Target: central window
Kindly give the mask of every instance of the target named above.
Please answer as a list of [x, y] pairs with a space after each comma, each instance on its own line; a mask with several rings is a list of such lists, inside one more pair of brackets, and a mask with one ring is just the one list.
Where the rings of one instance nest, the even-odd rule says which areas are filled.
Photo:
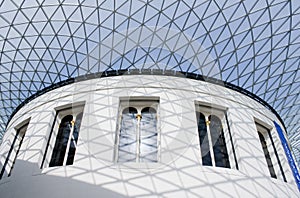
[[115, 157], [117, 162], [158, 162], [158, 141], [157, 136], [158, 138], [157, 126], [158, 122], [157, 118], [158, 100], [125, 100], [120, 102], [119, 120], [117, 129], [116, 148], [116, 153]]

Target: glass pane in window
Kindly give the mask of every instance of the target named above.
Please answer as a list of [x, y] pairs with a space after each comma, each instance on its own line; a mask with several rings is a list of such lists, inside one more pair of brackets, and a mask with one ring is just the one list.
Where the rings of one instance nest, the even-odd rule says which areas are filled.
[[140, 161], [143, 162], [157, 162], [157, 121], [156, 112], [155, 108], [147, 107], [142, 110], [141, 114], [142, 116], [140, 126], [141, 135], [140, 140], [141, 141], [140, 146]]
[[59, 128], [55, 144], [50, 162], [49, 167], [55, 166], [59, 166], [63, 165], [64, 158], [67, 146], [68, 141], [72, 127], [71, 121], [73, 120], [73, 116], [72, 115], [68, 115], [63, 118], [59, 127]]
[[217, 116], [212, 115], [210, 116], [209, 117], [210, 125], [210, 130], [213, 147], [215, 161], [215, 165], [218, 167], [223, 167], [230, 168], [229, 160], [226, 146], [224, 134], [221, 121]]
[[209, 142], [207, 133], [207, 129], [206, 125], [205, 116], [201, 113], [197, 112], [198, 124], [198, 130], [200, 142], [201, 153], [202, 159], [202, 164], [208, 166], [212, 166], [212, 162], [210, 153]]
[[131, 161], [135, 161], [136, 159], [136, 141], [137, 121], [136, 116], [138, 111], [134, 108], [130, 107], [123, 110], [121, 120], [120, 126], [119, 145], [118, 161], [121, 162]]
[[81, 124], [82, 117], [83, 113], [81, 113], [77, 115], [76, 118], [74, 125], [74, 128], [71, 139], [69, 150], [66, 164], [68, 165], [72, 165], [73, 163], [76, 150], [78, 138], [78, 136]]
[[267, 161], [268, 168], [270, 173], [271, 177], [276, 178], [277, 178], [271, 159], [267, 146], [264, 136], [259, 132], [258, 134], [259, 134], [260, 141], [262, 146], [266, 161]]

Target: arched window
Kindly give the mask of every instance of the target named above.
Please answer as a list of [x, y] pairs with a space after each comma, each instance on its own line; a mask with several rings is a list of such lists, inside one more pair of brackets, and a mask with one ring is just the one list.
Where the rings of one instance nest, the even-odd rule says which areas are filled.
[[51, 131], [49, 135], [47, 144], [42, 161], [41, 168], [44, 168], [44, 164], [50, 167], [67, 165], [71, 165], [73, 164], [76, 151], [79, 132], [83, 115], [83, 111], [84, 105], [78, 105], [76, 106], [72, 105], [71, 107], [62, 109], [57, 111]]
[[[116, 157], [117, 157], [116, 161], [121, 162], [157, 162], [158, 143], [157, 136], [157, 101], [142, 101], [129, 101], [124, 102], [124, 106], [130, 103], [130, 107], [125, 107], [121, 112], [119, 124], [117, 146]], [[121, 108], [123, 104], [121, 101]]]
[[287, 182], [287, 178], [286, 178], [284, 170], [282, 166], [282, 162], [279, 157], [279, 155], [277, 151], [278, 147], [275, 146], [276, 137], [272, 137], [271, 131], [267, 126], [266, 128], [266, 124], [261, 124], [257, 122], [255, 122], [260, 141], [264, 155], [265, 159], [267, 163], [268, 169], [271, 177], [274, 178], [280, 179], [286, 182]]
[[[232, 159], [235, 163], [235, 168], [238, 169], [238, 167], [234, 149], [230, 132], [227, 119], [226, 113], [224, 110], [216, 109], [209, 107], [198, 105], [196, 105], [196, 112], [198, 131], [202, 161], [202, 165], [207, 166], [214, 166], [218, 167], [231, 168], [230, 163], [230, 157], [228, 153], [231, 151], [232, 155]], [[227, 142], [231, 143], [231, 150], [229, 152], [226, 143], [226, 139], [227, 138]], [[227, 133], [227, 137], [225, 137], [224, 129]]]
[[78, 139], [79, 134], [83, 115], [84, 104], [73, 105], [73, 104], [69, 106], [56, 111], [56, 115], [53, 123], [51, 131], [49, 135], [40, 169], [49, 166], [49, 167], [69, 165], [73, 164], [76, 152]]
[[55, 166], [62, 166], [63, 164], [66, 151], [69, 139], [70, 133], [72, 129], [72, 124], [73, 116], [71, 115], [66, 115], [62, 120], [59, 126], [59, 127], [54, 148], [52, 154], [51, 160], [49, 165], [50, 167]]
[[[5, 161], [2, 167], [0, 174], [0, 178], [1, 180], [3, 176], [11, 176], [14, 166], [21, 148], [24, 138], [26, 132], [29, 124], [29, 120], [26, 121], [26, 124], [24, 124], [16, 130], [16, 133], [11, 145], [10, 149], [8, 153]], [[8, 175], [5, 175], [6, 174]]]

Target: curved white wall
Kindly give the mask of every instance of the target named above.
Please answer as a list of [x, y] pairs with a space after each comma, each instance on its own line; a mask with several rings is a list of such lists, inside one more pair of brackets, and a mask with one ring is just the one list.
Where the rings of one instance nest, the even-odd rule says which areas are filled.
[[[124, 76], [111, 77], [82, 81], [53, 90], [31, 101], [18, 111], [9, 123], [0, 151], [2, 168], [16, 132], [16, 127], [20, 126], [24, 120], [31, 118], [11, 176], [4, 175], [0, 182], [0, 197], [63, 197], [104, 196], [109, 197], [125, 196], [194, 197], [299, 197], [299, 192], [274, 125], [273, 121], [280, 123], [275, 116], [263, 106], [246, 96], [218, 85], [184, 78], [148, 75], [130, 75]], [[140, 97], [159, 97], [159, 163], [125, 163], [121, 164], [114, 162], [116, 127], [118, 120], [118, 110], [120, 98], [131, 98]], [[205, 166], [201, 165], [200, 150], [195, 111], [195, 102], [220, 108], [226, 109], [239, 169], [236, 169], [233, 154], [229, 154], [232, 169]], [[84, 113], [80, 131], [74, 164], [70, 166], [52, 167], [45, 167], [40, 169], [57, 108], [85, 102]], [[281, 177], [277, 179], [271, 178], [261, 146], [256, 128], [255, 121], [265, 124], [270, 129], [287, 181], [283, 181]], [[275, 172], [280, 173], [279, 168], [275, 168]], [[274, 161], [274, 167], [278, 167]]]

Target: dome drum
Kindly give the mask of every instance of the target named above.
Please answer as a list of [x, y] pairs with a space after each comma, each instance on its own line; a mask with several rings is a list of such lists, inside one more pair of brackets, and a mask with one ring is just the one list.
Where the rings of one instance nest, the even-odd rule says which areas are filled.
[[[112, 196], [163, 196], [167, 197], [181, 195], [187, 197], [207, 196], [238, 197], [242, 195], [250, 197], [263, 197], [267, 196], [298, 197], [297, 184], [276, 127], [285, 130], [277, 115], [251, 97], [221, 85], [193, 79], [173, 76], [133, 74], [82, 80], [48, 91], [36, 97], [21, 107], [10, 120], [1, 147], [1, 169], [0, 192], [4, 195], [32, 197], [39, 195], [46, 197], [58, 197], [62, 195], [69, 195], [74, 197], [103, 195]], [[281, 134], [286, 138], [285, 131]], [[29, 188], [34, 185], [34, 189]]]

